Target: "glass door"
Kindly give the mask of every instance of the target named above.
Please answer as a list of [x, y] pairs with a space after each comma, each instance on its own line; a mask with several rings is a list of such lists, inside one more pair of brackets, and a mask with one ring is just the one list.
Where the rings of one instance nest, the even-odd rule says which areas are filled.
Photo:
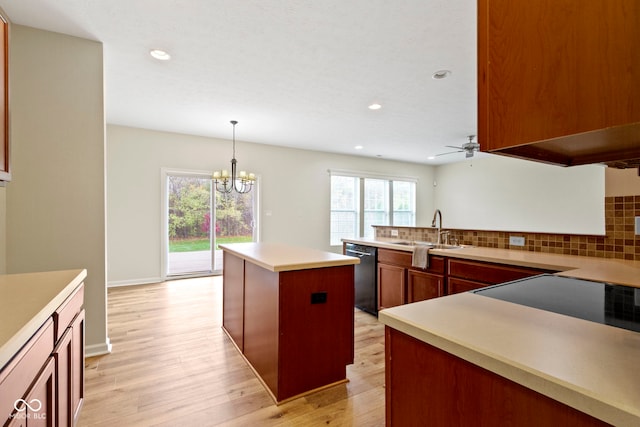
[[250, 192], [242, 194], [233, 191], [229, 193], [224, 193], [215, 191], [215, 209], [214, 238], [215, 255], [214, 260], [214, 270], [218, 271], [222, 271], [222, 251], [218, 245], [228, 243], [252, 242], [257, 240], [257, 224], [255, 220], [257, 185], [254, 185], [254, 187]]
[[170, 173], [166, 175], [167, 203], [167, 237], [166, 276], [181, 276], [212, 273], [214, 271], [212, 246], [214, 235], [212, 231], [212, 188], [210, 175]]

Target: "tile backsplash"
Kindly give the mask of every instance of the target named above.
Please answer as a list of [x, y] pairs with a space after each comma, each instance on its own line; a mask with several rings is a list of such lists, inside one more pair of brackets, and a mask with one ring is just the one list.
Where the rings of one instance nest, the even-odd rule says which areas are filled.
[[[640, 236], [635, 235], [635, 217], [640, 216], [640, 195], [632, 196], [605, 197], [605, 224], [606, 236], [596, 235], [554, 234], [522, 232], [486, 231], [443, 228], [450, 232], [450, 238], [455, 239], [458, 243], [477, 246], [563, 254], [632, 260], [640, 260]], [[437, 233], [435, 228], [375, 226], [376, 237], [423, 241], [436, 241]], [[509, 244], [510, 236], [525, 237], [525, 246], [514, 246]], [[391, 236], [391, 229], [398, 231], [398, 236]]]

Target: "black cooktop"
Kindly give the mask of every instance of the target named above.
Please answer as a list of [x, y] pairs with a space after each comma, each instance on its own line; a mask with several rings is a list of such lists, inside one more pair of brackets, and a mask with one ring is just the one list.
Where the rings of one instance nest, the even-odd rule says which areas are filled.
[[518, 280], [476, 290], [471, 292], [481, 295], [527, 306], [613, 326], [640, 332], [640, 288], [631, 287], [558, 276], [547, 274]]

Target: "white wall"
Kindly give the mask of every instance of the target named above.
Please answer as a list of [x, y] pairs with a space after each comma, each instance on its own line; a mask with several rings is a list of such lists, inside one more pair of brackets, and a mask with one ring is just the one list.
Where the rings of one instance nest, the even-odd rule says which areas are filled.
[[604, 213], [604, 167], [598, 165], [576, 166], [567, 168], [495, 155], [489, 155], [485, 157], [436, 167], [435, 207], [442, 209], [444, 227], [485, 230], [536, 232], [601, 235], [605, 234]]
[[[161, 278], [161, 168], [213, 171], [219, 169], [229, 169], [232, 151], [231, 141], [153, 131], [112, 125], [107, 125], [107, 184], [108, 275], [110, 284], [154, 282]], [[307, 246], [324, 250], [341, 250], [329, 245], [330, 178], [327, 169], [344, 169], [418, 178], [417, 200], [418, 210], [417, 225], [427, 225], [433, 212], [433, 167], [423, 165], [324, 153], [241, 142], [242, 122], [237, 127], [236, 155], [240, 169], [249, 170], [259, 175], [261, 241], [276, 241]]]
[[100, 43], [13, 24], [10, 43], [12, 162], [12, 181], [6, 186], [6, 249], [7, 271], [13, 273], [86, 268], [88, 273], [85, 283], [86, 335], [86, 349], [89, 354], [106, 351], [109, 347], [106, 332], [105, 221], [104, 159], [105, 139], [103, 81], [103, 51]]

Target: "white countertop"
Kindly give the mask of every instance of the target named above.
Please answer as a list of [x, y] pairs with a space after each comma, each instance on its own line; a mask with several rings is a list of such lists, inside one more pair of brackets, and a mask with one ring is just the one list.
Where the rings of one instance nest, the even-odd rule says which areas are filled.
[[612, 424], [621, 426], [640, 425], [640, 333], [630, 331], [469, 293], [461, 293], [379, 311], [379, 319], [382, 323], [545, 395]]
[[280, 243], [252, 243], [239, 243], [219, 245], [223, 250], [271, 271], [277, 272], [329, 267], [359, 264], [359, 258], [303, 247], [294, 246]]
[[[497, 263], [557, 271], [559, 275], [636, 287], [640, 287], [640, 261], [635, 261], [557, 254], [483, 247], [469, 246], [457, 249], [429, 249], [430, 254], [462, 259]], [[400, 239], [380, 239], [358, 238], [356, 239], [342, 239], [346, 242], [404, 251], [413, 251], [413, 246], [392, 243]]]
[[87, 274], [85, 269], [46, 272], [0, 275], [0, 369], [7, 363], [84, 280]]

